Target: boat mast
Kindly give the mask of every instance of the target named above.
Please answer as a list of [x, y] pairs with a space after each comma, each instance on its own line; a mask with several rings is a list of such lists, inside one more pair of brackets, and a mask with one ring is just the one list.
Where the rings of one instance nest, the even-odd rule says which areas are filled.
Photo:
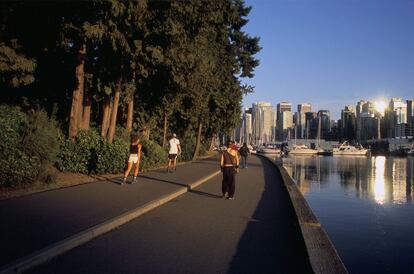
[[317, 140], [317, 146], [320, 147], [320, 143], [321, 127], [321, 117], [319, 114], [318, 125]]

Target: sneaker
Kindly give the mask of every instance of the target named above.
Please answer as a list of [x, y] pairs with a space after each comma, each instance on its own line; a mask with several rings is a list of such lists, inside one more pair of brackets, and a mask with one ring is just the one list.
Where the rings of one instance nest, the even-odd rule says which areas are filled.
[[134, 177], [132, 183], [131, 181], [132, 184], [137, 183], [137, 179], [138, 178]]
[[121, 183], [121, 185], [126, 184], [127, 180], [126, 176], [125, 179], [124, 177]]
[[222, 195], [222, 198], [227, 198], [227, 191], [226, 193]]
[[228, 200], [234, 200], [234, 197], [229, 197]]

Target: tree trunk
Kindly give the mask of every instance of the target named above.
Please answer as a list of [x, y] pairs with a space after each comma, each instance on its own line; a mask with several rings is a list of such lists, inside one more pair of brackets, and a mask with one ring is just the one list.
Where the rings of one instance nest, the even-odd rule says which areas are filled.
[[131, 132], [132, 128], [133, 118], [133, 108], [134, 104], [133, 97], [132, 97], [130, 102], [128, 103], [127, 120], [127, 125], [126, 127], [129, 132]]
[[214, 132], [211, 138], [211, 141], [209, 149], [209, 151], [212, 151], [213, 150], [216, 139], [216, 135]]
[[198, 128], [196, 143], [192, 160], [196, 160], [198, 156], [200, 147], [201, 139], [202, 124], [201, 121], [199, 121]]
[[105, 95], [105, 97], [103, 107], [103, 112], [101, 128], [101, 136], [104, 138], [106, 138], [107, 131], [108, 127], [108, 123], [110, 111], [110, 97], [109, 95]]
[[83, 109], [84, 105], [84, 83], [82, 83], [83, 88], [80, 89], [79, 93], [79, 97], [78, 99], [79, 101], [77, 113], [78, 116], [77, 121], [77, 126], [78, 130], [81, 129], [82, 129]]
[[85, 89], [84, 99], [84, 103], [83, 107], [82, 116], [81, 129], [85, 130], [89, 130], [90, 126], [91, 107], [91, 99], [89, 94], [88, 94]]
[[82, 107], [82, 101], [84, 85], [84, 63], [83, 56], [86, 52], [86, 47], [84, 44], [79, 51], [80, 62], [77, 66], [75, 72], [77, 80], [77, 85], [73, 92], [71, 110], [70, 114], [69, 131], [69, 138], [74, 139], [77, 135], [79, 124], [80, 123], [79, 118], [80, 116], [79, 112]]
[[167, 114], [168, 113], [164, 112], [164, 121], [163, 136], [162, 147], [165, 147], [166, 146], [167, 130], [167, 122], [168, 124]]
[[121, 88], [121, 83], [122, 79], [120, 77], [116, 86], [111, 114], [109, 127], [108, 136], [108, 141], [111, 145], [112, 143], [114, 138], [116, 126], [117, 116], [118, 109], [120, 96]]

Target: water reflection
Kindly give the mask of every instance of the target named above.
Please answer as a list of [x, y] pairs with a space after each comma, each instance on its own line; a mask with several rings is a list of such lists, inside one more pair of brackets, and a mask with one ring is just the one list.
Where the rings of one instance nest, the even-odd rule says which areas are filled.
[[373, 189], [376, 202], [380, 204], [383, 204], [385, 197], [385, 164], [386, 158], [383, 156], [379, 156], [372, 159], [374, 162], [373, 169], [373, 171], [375, 175], [373, 179]]
[[413, 195], [412, 191], [414, 180], [413, 176], [414, 162], [414, 157], [408, 157], [404, 158], [379, 156], [375, 157], [315, 157], [297, 156], [283, 159], [283, 164], [290, 175], [294, 178], [303, 194], [316, 191], [329, 185], [334, 184], [338, 185], [346, 195], [353, 195], [358, 198], [374, 200], [378, 204], [382, 205], [387, 203], [400, 204], [412, 203]]

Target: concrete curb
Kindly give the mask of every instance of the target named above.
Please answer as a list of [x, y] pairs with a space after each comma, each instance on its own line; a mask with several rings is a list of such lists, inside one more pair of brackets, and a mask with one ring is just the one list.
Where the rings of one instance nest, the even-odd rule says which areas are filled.
[[314, 273], [321, 274], [328, 274], [332, 273], [343, 274], [347, 274], [348, 272], [330, 239], [311, 209], [296, 184], [287, 172], [285, 168], [280, 164], [275, 163], [271, 158], [261, 155], [255, 154], [266, 159], [278, 169], [285, 187], [286, 188], [295, 211], [305, 244], [311, 265]]
[[170, 201], [196, 187], [204, 183], [218, 175], [221, 171], [217, 171], [196, 181], [186, 186], [179, 187], [180, 189], [169, 194], [163, 196], [153, 201], [147, 203], [135, 209], [126, 212], [118, 216], [101, 223], [74, 235], [42, 249], [5, 266], [0, 269], [0, 274], [11, 273], [20, 273], [26, 271], [44, 263], [59, 255], [60, 255], [89, 241], [135, 219], [136, 218]]

